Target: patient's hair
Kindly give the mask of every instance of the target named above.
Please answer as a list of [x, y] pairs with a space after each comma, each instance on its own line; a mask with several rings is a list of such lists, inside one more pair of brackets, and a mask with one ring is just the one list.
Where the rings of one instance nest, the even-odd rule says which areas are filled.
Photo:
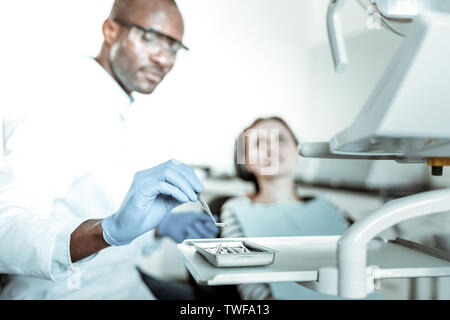
[[[271, 120], [275, 120], [281, 123], [288, 131], [291, 135], [297, 145], [300, 143], [294, 133], [287, 123], [281, 118], [277, 116], [271, 116], [269, 117], [262, 117], [258, 118], [249, 126], [242, 131], [239, 135], [235, 143], [234, 162], [235, 170], [238, 177], [246, 181], [249, 181], [253, 183], [255, 187], [255, 194], [259, 193], [259, 186], [256, 177], [246, 169], [246, 165], [238, 162], [238, 150], [244, 150], [245, 153], [247, 153], [247, 148], [245, 136], [246, 132], [251, 129], [258, 124], [264, 121]], [[243, 158], [246, 159], [246, 157]]]

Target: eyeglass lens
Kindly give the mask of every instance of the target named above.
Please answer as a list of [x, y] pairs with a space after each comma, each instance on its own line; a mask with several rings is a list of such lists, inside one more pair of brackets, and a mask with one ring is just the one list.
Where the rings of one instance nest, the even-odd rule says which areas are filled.
[[150, 54], [156, 54], [162, 49], [171, 54], [171, 56], [175, 56], [181, 47], [179, 43], [173, 41], [163, 36], [151, 31], [145, 31], [134, 27], [130, 29], [129, 37], [135, 44], [139, 43], [142, 48], [146, 50]]

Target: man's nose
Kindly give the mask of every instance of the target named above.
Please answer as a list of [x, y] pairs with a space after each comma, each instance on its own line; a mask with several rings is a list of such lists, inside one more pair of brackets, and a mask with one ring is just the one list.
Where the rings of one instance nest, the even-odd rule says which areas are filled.
[[154, 63], [158, 64], [159, 65], [165, 70], [169, 69], [173, 66], [174, 62], [174, 60], [170, 52], [167, 51], [162, 48], [160, 48], [157, 53], [154, 54], [150, 56], [150, 60]]

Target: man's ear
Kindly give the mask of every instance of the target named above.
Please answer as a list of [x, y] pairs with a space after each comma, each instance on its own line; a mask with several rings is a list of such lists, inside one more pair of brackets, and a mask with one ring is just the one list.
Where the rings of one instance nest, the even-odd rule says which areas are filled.
[[120, 28], [119, 24], [113, 21], [113, 20], [109, 18], [104, 21], [102, 29], [105, 43], [106, 43], [111, 46], [114, 42], [115, 43], [119, 35], [120, 29]]

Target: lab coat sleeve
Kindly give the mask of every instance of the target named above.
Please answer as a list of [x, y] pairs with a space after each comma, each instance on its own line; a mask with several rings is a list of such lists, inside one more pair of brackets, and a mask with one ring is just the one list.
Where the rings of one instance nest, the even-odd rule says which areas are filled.
[[70, 241], [70, 234], [86, 219], [82, 217], [77, 217], [57, 208], [54, 203], [55, 190], [64, 190], [72, 173], [63, 166], [63, 160], [58, 154], [58, 148], [54, 149], [49, 138], [47, 146], [43, 146], [43, 141], [46, 137], [39, 134], [38, 130], [25, 119], [15, 118], [11, 121], [5, 120], [4, 127], [4, 156], [0, 163], [0, 273], [30, 276], [56, 281], [65, 279], [71, 275], [73, 267], [71, 262], [69, 249]]
[[54, 244], [52, 253], [50, 270], [49, 274], [52, 280], [59, 282], [67, 281], [71, 276], [80, 276], [83, 268], [83, 263], [90, 260], [97, 255], [96, 253], [74, 263], [72, 263], [70, 252], [70, 237], [72, 232], [83, 222], [82, 219], [73, 219], [64, 224], [58, 231], [53, 242]]
[[20, 210], [0, 208], [0, 236], [3, 240], [1, 244], [0, 259], [0, 273], [30, 276], [56, 281], [60, 280], [64, 280], [72, 274], [73, 268], [70, 257], [69, 246], [70, 233], [82, 223], [81, 219], [74, 219], [70, 220], [41, 218], [32, 213]]

